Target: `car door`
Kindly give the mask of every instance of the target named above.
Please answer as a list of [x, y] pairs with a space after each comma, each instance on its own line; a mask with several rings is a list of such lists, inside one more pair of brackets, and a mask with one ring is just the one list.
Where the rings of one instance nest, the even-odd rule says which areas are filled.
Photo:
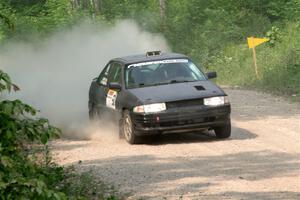
[[[109, 89], [108, 88], [106, 97], [106, 101], [105, 103], [107, 108], [114, 111], [118, 111], [120, 108], [120, 99], [122, 95], [122, 90]], [[123, 81], [122, 74], [123, 74], [122, 70], [123, 68], [121, 63], [117, 62], [113, 62], [110, 69], [108, 73], [108, 85], [111, 83], [117, 83], [121, 85], [121, 86], [123, 85]]]
[[110, 69], [112, 65], [111, 61], [110, 63], [108, 63], [102, 71], [97, 79], [93, 90], [94, 94], [92, 95], [96, 98], [93, 98], [94, 100], [93, 104], [96, 105], [96, 106], [99, 111], [100, 108], [100, 112], [104, 110], [102, 109], [105, 108], [106, 102], [106, 97], [108, 89], [108, 74]]

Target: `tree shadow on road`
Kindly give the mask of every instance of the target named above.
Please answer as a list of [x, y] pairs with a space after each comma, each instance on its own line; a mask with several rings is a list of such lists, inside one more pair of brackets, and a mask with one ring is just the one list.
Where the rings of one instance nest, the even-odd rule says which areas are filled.
[[[200, 192], [197, 193], [199, 194], [195, 194], [189, 195], [190, 194], [185, 195], [181, 195], [182, 200], [183, 199], [187, 199], [204, 200], [233, 200], [293, 200], [300, 199], [300, 193], [298, 192], [283, 191], [257, 192], [243, 192], [229, 191], [229, 192], [214, 194], [207, 194]], [[164, 199], [173, 199], [175, 195], [169, 195], [165, 196], [164, 195]], [[157, 196], [153, 198], [150, 199], [162, 199], [161, 196]], [[179, 198], [175, 198], [176, 199], [181, 199]]]
[[220, 199], [220, 196], [225, 197], [225, 198], [222, 198], [222, 199], [226, 199], [226, 197], [231, 197], [227, 199], [242, 199], [242, 200], [296, 200], [296, 199], [300, 199], [300, 193], [299, 192], [289, 192], [289, 191], [282, 191], [282, 192], [278, 192], [278, 191], [271, 191], [271, 192], [226, 192], [226, 193], [221, 194], [220, 196], [217, 195], [215, 196], [216, 198], [214, 198], [214, 196], [212, 196], [212, 199]]
[[[179, 194], [185, 191], [198, 193], [203, 192], [213, 185], [218, 184], [223, 181], [235, 180], [252, 181], [282, 177], [295, 177], [299, 172], [299, 155], [280, 152], [266, 151], [252, 151], [250, 152], [245, 152], [221, 155], [207, 156], [188, 158], [184, 156], [180, 157], [157, 157], [150, 155], [128, 156], [110, 158], [110, 159], [89, 160], [81, 162], [80, 169], [84, 171], [92, 170], [106, 182], [114, 184], [119, 184], [124, 191], [142, 191], [147, 194], [154, 190], [158, 193], [162, 193]], [[259, 195], [249, 193], [245, 199], [258, 199]], [[243, 198], [243, 193], [228, 193], [228, 195], [239, 197]], [[266, 193], [264, 197], [266, 199], [277, 196], [272, 193]], [[187, 182], [183, 180], [191, 180], [192, 183]], [[291, 195], [297, 196], [300, 194], [296, 193]]]

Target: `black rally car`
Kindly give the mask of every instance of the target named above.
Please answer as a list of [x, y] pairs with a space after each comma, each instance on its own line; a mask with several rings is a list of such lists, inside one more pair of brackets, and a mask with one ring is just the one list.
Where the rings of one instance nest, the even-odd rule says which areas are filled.
[[91, 85], [89, 93], [89, 115], [91, 119], [100, 118], [104, 113], [119, 114], [120, 118], [120, 135], [124, 137], [131, 144], [136, 143], [138, 137], [143, 135], [158, 134], [169, 132], [199, 129], [213, 129], [218, 138], [229, 138], [231, 133], [230, 110], [230, 104], [227, 96], [225, 92], [208, 79], [217, 77], [215, 72], [205, 73], [185, 55], [172, 53], [161, 53], [159, 50], [141, 55], [130, 56], [112, 59], [104, 68], [98, 77], [94, 79]]

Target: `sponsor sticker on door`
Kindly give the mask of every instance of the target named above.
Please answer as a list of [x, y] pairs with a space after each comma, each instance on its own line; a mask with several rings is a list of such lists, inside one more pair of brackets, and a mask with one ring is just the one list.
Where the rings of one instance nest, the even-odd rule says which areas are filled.
[[116, 104], [117, 92], [118, 91], [110, 90], [109, 90], [107, 94], [106, 101], [106, 106], [113, 109], [116, 109], [115, 102]]

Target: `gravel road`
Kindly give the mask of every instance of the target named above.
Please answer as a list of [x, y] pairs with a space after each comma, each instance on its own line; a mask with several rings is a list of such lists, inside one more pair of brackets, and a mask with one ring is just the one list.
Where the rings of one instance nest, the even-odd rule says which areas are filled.
[[[128, 199], [239, 199], [247, 200], [258, 199], [272, 200], [277, 199], [300, 199], [300, 105], [287, 102], [283, 99], [264, 93], [249, 90], [227, 89], [232, 105], [232, 121], [233, 129], [231, 138], [227, 140], [218, 140], [214, 138], [212, 132], [172, 134], [162, 136], [161, 140], [150, 144], [130, 145], [123, 141], [119, 141], [115, 136], [107, 137], [107, 132], [104, 138], [99, 132], [98, 137], [94, 137], [90, 140], [57, 140], [52, 143], [53, 154], [56, 162], [63, 165], [69, 165], [74, 164], [79, 173], [91, 170], [95, 178], [116, 186], [122, 193], [127, 194]], [[111, 134], [116, 136], [116, 131], [112, 129]]]

